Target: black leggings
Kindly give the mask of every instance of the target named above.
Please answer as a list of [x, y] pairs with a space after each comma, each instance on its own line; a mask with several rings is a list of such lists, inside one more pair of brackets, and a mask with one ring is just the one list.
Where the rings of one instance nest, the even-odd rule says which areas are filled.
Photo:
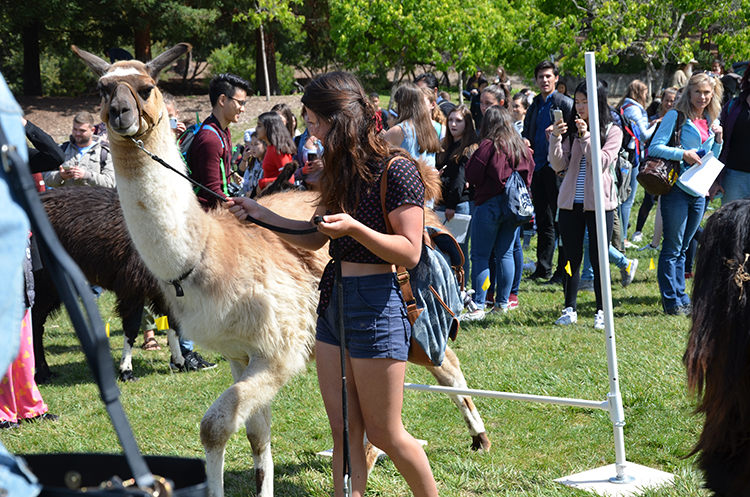
[[[583, 257], [583, 243], [585, 231], [588, 227], [589, 239], [589, 246], [591, 263], [594, 273], [594, 286], [597, 310], [603, 310], [601, 282], [600, 277], [599, 256], [597, 248], [597, 236], [595, 211], [583, 211], [583, 204], [575, 203], [572, 210], [559, 209], [559, 226], [566, 257], [570, 265], [571, 277], [564, 271], [563, 278], [563, 285], [565, 297], [565, 307], [570, 307], [576, 310], [577, 304], [577, 295], [580, 278], [580, 267]], [[612, 236], [614, 220], [614, 210], [605, 213], [608, 246]]]
[[643, 228], [651, 210], [658, 198], [644, 191], [644, 196], [643, 201], [639, 209], [635, 231], [637, 232], [641, 232]]

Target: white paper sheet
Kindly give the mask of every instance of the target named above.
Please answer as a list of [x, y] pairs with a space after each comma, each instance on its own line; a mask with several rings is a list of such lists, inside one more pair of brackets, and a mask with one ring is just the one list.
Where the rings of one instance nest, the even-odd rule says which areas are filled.
[[710, 188], [724, 167], [724, 164], [714, 157], [713, 152], [708, 152], [701, 160], [701, 165], [696, 165], [691, 167], [681, 175], [679, 179], [682, 184], [697, 195], [703, 196], [707, 196]]
[[455, 214], [451, 220], [447, 222], [445, 220], [445, 212], [435, 211], [436, 214], [445, 228], [447, 228], [456, 239], [457, 243], [464, 243], [468, 232], [469, 225], [471, 220], [471, 216], [467, 214]]

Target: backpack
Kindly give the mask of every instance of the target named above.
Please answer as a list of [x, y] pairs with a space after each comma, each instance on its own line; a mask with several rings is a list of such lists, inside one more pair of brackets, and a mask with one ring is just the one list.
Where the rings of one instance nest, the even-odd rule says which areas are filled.
[[[220, 160], [220, 168], [222, 180], [222, 190], [225, 195], [231, 196], [228, 189], [224, 159], [226, 148], [223, 138], [213, 126], [206, 126], [205, 122], [198, 122], [188, 127], [178, 139], [178, 143], [180, 154], [185, 165], [189, 176], [194, 179], [189, 159], [191, 147], [197, 134], [203, 129], [209, 129], [218, 137], [222, 145], [222, 157]], [[193, 190], [197, 195], [200, 190], [197, 186]]]
[[[107, 158], [109, 153], [109, 144], [107, 140], [103, 140], [99, 143], [101, 144], [100, 153], [100, 169], [103, 169], [106, 163]], [[61, 146], [61, 150], [65, 153], [69, 148], [72, 142], [69, 141], [65, 141]]]
[[[645, 157], [645, 154], [642, 154], [642, 145], [640, 129], [633, 121], [624, 115], [624, 110], [635, 104], [629, 103], [623, 105], [619, 110], [621, 121], [621, 126], [624, 132], [623, 135], [623, 142], [622, 146], [628, 153], [628, 159], [632, 165], [640, 163], [641, 158]], [[635, 147], [632, 153], [628, 146], [631, 140], [631, 139], [635, 141]]]
[[[409, 361], [423, 366], [440, 366], [443, 362], [448, 338], [455, 340], [459, 327], [458, 317], [463, 307], [458, 281], [463, 281], [463, 270], [464, 256], [455, 238], [448, 232], [436, 227], [425, 226], [423, 233], [423, 245], [420, 259], [415, 268], [408, 270], [400, 265], [397, 270], [397, 277], [407, 309], [407, 316], [412, 328], [412, 336], [409, 354]], [[381, 179], [381, 204], [388, 233], [394, 233], [387, 214], [385, 202], [387, 187], [387, 172], [393, 159], [384, 168]]]

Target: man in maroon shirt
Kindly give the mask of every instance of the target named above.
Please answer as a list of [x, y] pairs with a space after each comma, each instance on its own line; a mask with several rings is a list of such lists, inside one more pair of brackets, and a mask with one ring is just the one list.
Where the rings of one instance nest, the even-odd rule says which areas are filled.
[[[250, 83], [239, 76], [224, 73], [216, 76], [211, 80], [209, 87], [209, 95], [212, 106], [212, 114], [204, 122], [191, 144], [188, 159], [192, 178], [219, 195], [228, 196], [227, 187], [232, 173], [231, 166], [232, 144], [229, 124], [238, 122], [251, 89]], [[205, 210], [209, 210], [219, 202], [217, 198], [199, 189], [198, 198]]]

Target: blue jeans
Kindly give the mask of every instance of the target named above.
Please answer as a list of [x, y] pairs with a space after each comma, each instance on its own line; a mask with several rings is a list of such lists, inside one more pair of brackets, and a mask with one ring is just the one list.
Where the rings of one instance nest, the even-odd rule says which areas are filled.
[[724, 169], [722, 179], [722, 185], [724, 189], [724, 193], [722, 199], [722, 206], [728, 202], [739, 199], [750, 198], [750, 173], [734, 170]]
[[[584, 251], [583, 266], [580, 279], [583, 281], [590, 281], [594, 279], [593, 269], [591, 265], [589, 250], [589, 242], [588, 231], [587, 229], [584, 240]], [[625, 255], [610, 244], [609, 247], [609, 262], [620, 269], [627, 267], [629, 261]]]
[[522, 237], [522, 227], [519, 226], [517, 230], [513, 250], [513, 255], [515, 270], [510, 293], [516, 295], [518, 294], [523, 270], [523, 253], [521, 237]]
[[501, 194], [476, 207], [472, 223], [472, 244], [471, 255], [473, 288], [475, 289], [474, 300], [480, 309], [484, 307], [486, 298], [486, 290], [482, 289], [483, 284], [490, 275], [489, 264], [490, 255], [494, 247], [496, 257], [496, 274], [497, 284], [495, 290], [495, 303], [501, 307], [507, 307], [509, 295], [515, 274], [515, 264], [513, 254], [513, 246], [517, 238], [518, 228], [507, 223], [502, 213], [501, 204]]
[[685, 267], [686, 251], [701, 221], [705, 207], [705, 198], [690, 195], [675, 185], [669, 194], [661, 197], [661, 205], [663, 225], [663, 239], [657, 272], [658, 280], [664, 311], [670, 311], [679, 306], [685, 306], [690, 304], [690, 298], [685, 292]]
[[[20, 340], [20, 332], [23, 304], [23, 280], [22, 265], [25, 255], [29, 224], [28, 218], [15, 199], [15, 193], [10, 191], [6, 174], [4, 168], [0, 165], [0, 236], [0, 282], [0, 343], [0, 377], [6, 373], [11, 363], [15, 360]], [[32, 497], [38, 495], [41, 489], [34, 475], [29, 472], [21, 461], [8, 452], [4, 445], [0, 442], [0, 487], [7, 491], [7, 497]], [[10, 144], [16, 146], [21, 156], [26, 160], [28, 156], [25, 133], [20, 120], [22, 112], [12, 95], [4, 79], [0, 73], [0, 124]]]
[[620, 206], [620, 214], [622, 238], [623, 240], [628, 238], [629, 219], [636, 194], [638, 184], [637, 179], [637, 172], [635, 169], [631, 175], [631, 192], [629, 196]]

